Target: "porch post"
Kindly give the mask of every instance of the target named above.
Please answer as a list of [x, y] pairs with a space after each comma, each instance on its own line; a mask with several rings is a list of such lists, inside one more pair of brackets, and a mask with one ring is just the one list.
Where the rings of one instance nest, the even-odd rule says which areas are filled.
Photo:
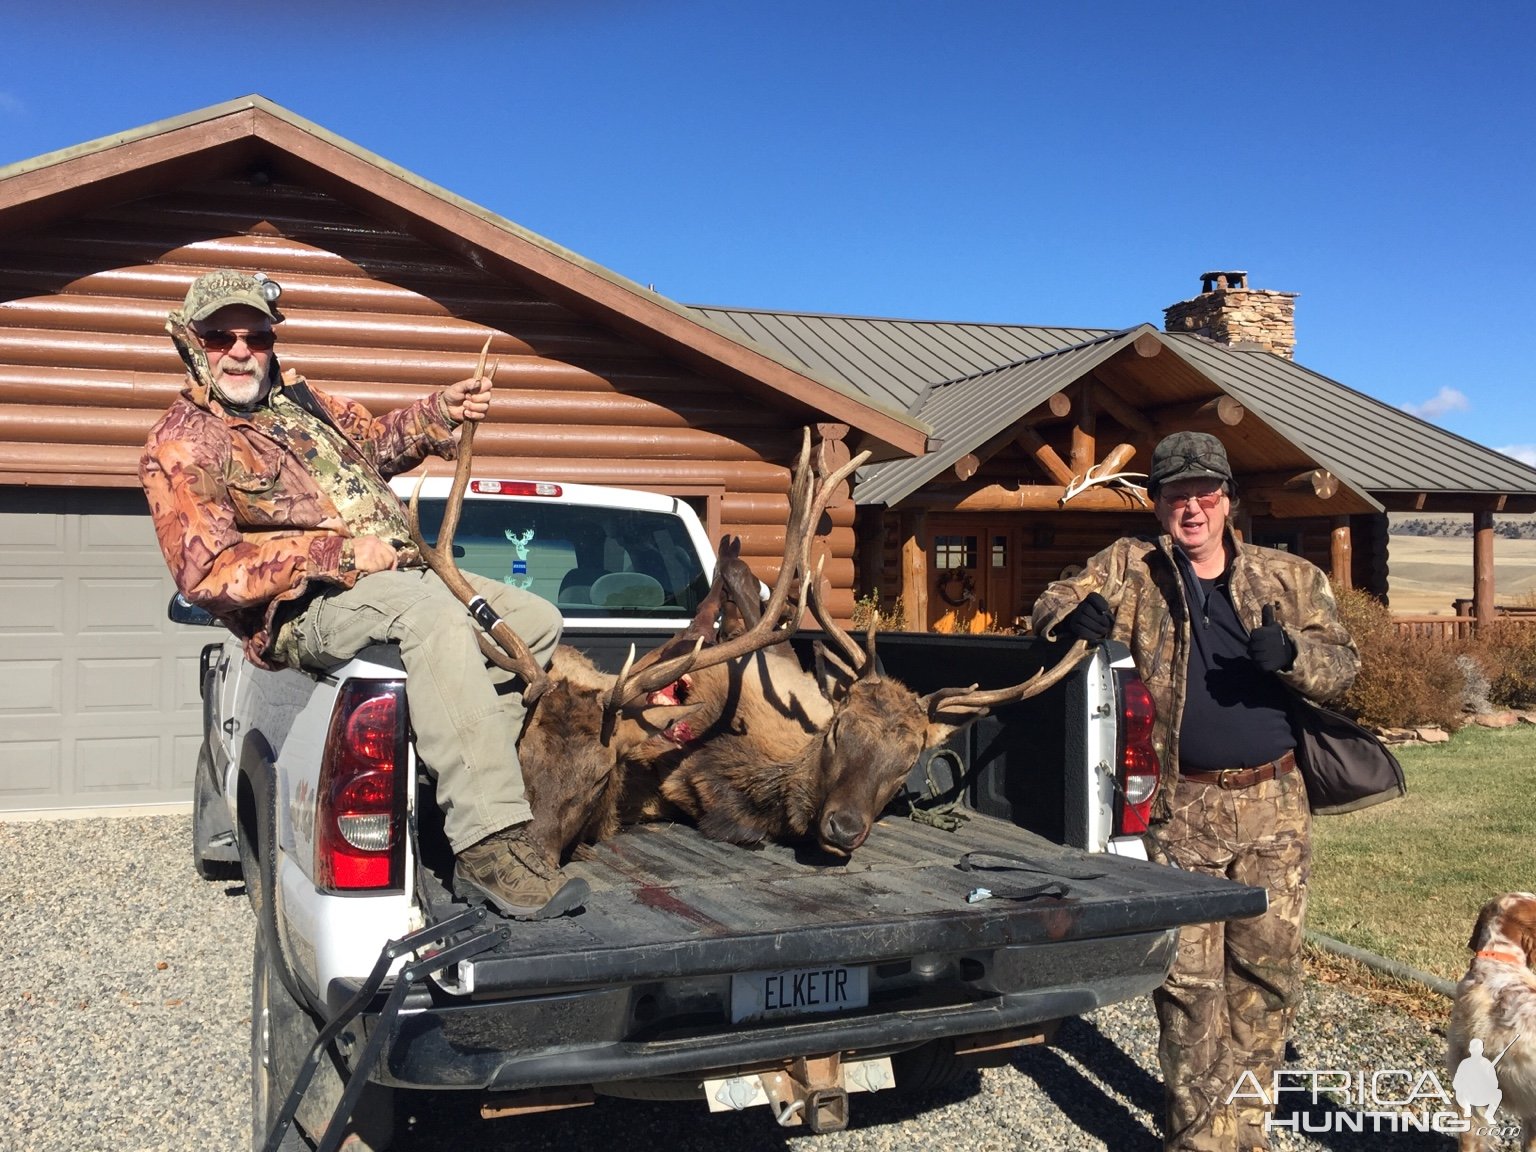
[[1349, 516], [1337, 516], [1334, 520], [1331, 536], [1331, 576], [1335, 587], [1345, 590], [1352, 589], [1352, 540]]
[[928, 599], [929, 567], [925, 544], [927, 537], [928, 514], [921, 510], [912, 510], [901, 513], [901, 586], [900, 591], [905, 617], [904, 626], [907, 631], [924, 632], [928, 630]]
[[1495, 612], [1494, 538], [1494, 519], [1492, 511], [1478, 511], [1473, 513], [1474, 543], [1473, 568], [1473, 606], [1474, 626], [1479, 627], [1493, 620]]

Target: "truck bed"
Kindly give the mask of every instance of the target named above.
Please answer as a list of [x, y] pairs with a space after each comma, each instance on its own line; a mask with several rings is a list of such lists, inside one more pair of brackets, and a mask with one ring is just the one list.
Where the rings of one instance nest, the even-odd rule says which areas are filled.
[[[593, 891], [582, 913], [553, 921], [519, 926], [497, 950], [476, 960], [475, 990], [504, 994], [757, 969], [784, 969], [830, 962], [863, 964], [928, 952], [959, 952], [1159, 931], [1190, 922], [1242, 917], [1264, 910], [1263, 892], [1132, 859], [1066, 849], [1001, 819], [973, 813], [957, 832], [946, 832], [904, 817], [887, 816], [849, 861], [775, 844], [751, 850], [707, 840], [690, 826], [669, 823], [631, 826], [601, 844], [584, 848], [566, 872], [586, 879]], [[980, 887], [992, 891], [989, 899], [967, 900]]]

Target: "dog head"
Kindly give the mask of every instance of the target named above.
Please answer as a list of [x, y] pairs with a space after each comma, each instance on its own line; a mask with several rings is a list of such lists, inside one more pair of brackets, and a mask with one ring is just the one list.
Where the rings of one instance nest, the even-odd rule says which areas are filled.
[[1528, 892], [1513, 892], [1496, 897], [1485, 904], [1480, 911], [1469, 942], [1469, 948], [1474, 951], [1515, 949], [1522, 953], [1528, 968], [1536, 954], [1536, 894]]

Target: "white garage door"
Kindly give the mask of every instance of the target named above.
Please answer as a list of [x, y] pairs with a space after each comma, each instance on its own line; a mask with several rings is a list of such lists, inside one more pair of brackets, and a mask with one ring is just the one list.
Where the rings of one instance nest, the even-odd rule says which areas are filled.
[[0, 489], [0, 811], [154, 804], [190, 800], [201, 718], [196, 669], [202, 645], [223, 635], [222, 629], [179, 627], [166, 618], [167, 602], [174, 590], [157, 546], [144, 500], [137, 490]]

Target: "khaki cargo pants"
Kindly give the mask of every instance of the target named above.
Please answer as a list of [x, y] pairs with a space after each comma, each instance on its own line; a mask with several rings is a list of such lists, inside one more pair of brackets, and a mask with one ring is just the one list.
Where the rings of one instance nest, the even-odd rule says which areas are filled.
[[[526, 714], [517, 677], [487, 662], [475, 639], [477, 631], [465, 608], [430, 570], [371, 572], [350, 588], [317, 596], [280, 636], [279, 651], [294, 653], [305, 666], [324, 667], [344, 662], [372, 642], [397, 641], [407, 674], [406, 690], [417, 755], [437, 776], [437, 800], [444, 814], [446, 835], [456, 853], [497, 831], [530, 819], [516, 747]], [[562, 620], [556, 607], [526, 591], [465, 572], [465, 576], [547, 667], [560, 636]]]
[[[1153, 855], [1184, 869], [1222, 876], [1269, 891], [1269, 910], [1252, 919], [1185, 926], [1180, 930], [1175, 961], [1166, 982], [1153, 994], [1160, 1026], [1159, 1055], [1166, 1095], [1165, 1148], [1170, 1152], [1230, 1152], [1269, 1148], [1263, 1102], [1255, 1098], [1255, 1083], [1271, 1101], [1273, 1073], [1280, 1063], [1301, 996], [1303, 924], [1311, 859], [1310, 817], [1302, 775], [1294, 770], [1273, 780], [1234, 791], [1181, 779], [1174, 794], [1171, 820], [1155, 829]], [[1253, 1076], [1237, 1085], [1245, 1070]]]

